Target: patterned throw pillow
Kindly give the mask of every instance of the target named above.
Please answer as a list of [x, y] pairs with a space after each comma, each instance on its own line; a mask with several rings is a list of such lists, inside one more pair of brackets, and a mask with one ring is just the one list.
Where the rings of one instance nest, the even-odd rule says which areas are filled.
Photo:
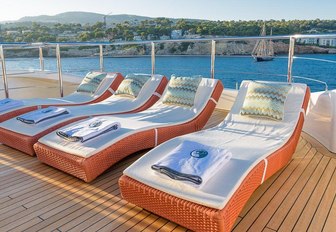
[[95, 93], [99, 86], [106, 76], [107, 75], [106, 73], [96, 72], [89, 72], [85, 77], [77, 89], [77, 92], [84, 92], [88, 93], [93, 94]]
[[147, 74], [130, 74], [128, 75], [127, 75], [118, 88], [115, 94], [115, 95], [119, 95], [136, 98], [144, 85], [151, 77], [151, 75]]
[[191, 107], [194, 105], [194, 101], [195, 95], [202, 78], [200, 77], [180, 77], [172, 76], [162, 102], [165, 104], [176, 105], [187, 107]]
[[240, 111], [241, 116], [242, 115], [262, 117], [280, 121], [284, 119], [284, 105], [289, 91], [291, 87], [290, 85], [282, 84], [259, 83], [251, 81], [248, 86], [247, 93], [244, 101], [243, 106]]

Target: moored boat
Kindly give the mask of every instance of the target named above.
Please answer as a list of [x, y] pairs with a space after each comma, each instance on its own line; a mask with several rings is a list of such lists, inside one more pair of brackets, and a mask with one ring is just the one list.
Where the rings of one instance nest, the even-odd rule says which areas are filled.
[[[252, 52], [252, 55], [254, 59], [258, 62], [268, 61], [272, 61], [274, 58], [274, 52], [273, 43], [271, 39], [262, 39], [258, 40]], [[266, 36], [266, 25], [264, 24], [261, 31], [260, 36]], [[272, 29], [270, 34], [271, 36], [272, 34]]]

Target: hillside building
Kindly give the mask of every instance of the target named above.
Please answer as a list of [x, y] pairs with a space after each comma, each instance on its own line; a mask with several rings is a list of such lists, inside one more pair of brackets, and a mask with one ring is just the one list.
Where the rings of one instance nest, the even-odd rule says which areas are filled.
[[174, 39], [181, 39], [183, 35], [183, 31], [181, 30], [172, 30], [171, 34], [171, 38]]
[[336, 38], [330, 38], [332, 39], [327, 38], [329, 39], [319, 39], [319, 45], [321, 46], [332, 47], [336, 47]]

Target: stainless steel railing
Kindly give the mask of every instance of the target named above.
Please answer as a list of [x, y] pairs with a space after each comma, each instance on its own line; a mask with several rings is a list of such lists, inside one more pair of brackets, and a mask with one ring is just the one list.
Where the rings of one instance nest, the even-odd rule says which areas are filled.
[[[9, 49], [16, 49], [29, 48], [33, 49], [38, 48], [39, 50], [40, 70], [44, 70], [43, 47], [56, 47], [56, 53], [57, 69], [60, 91], [60, 95], [63, 96], [63, 80], [62, 76], [61, 53], [60, 48], [63, 47], [88, 46], [99, 46], [99, 67], [102, 72], [104, 69], [104, 46], [129, 45], [140, 45], [147, 44], [151, 45], [151, 70], [152, 74], [155, 74], [155, 56], [156, 58], [155, 50], [156, 44], [183, 42], [211, 42], [211, 48], [210, 55], [211, 61], [210, 76], [215, 79], [215, 69], [216, 47], [216, 42], [227, 41], [251, 41], [263, 39], [282, 40], [289, 40], [288, 62], [287, 79], [288, 82], [292, 82], [293, 77], [292, 75], [292, 71], [294, 59], [295, 43], [296, 39], [303, 38], [322, 38], [320, 39], [336, 38], [336, 34], [316, 34], [312, 35], [291, 35], [269, 36], [258, 36], [236, 37], [218, 37], [210, 38], [188, 39], [166, 40], [144, 41], [116, 42], [65, 42], [59, 43], [55, 42], [39, 43], [4, 43], [0, 44], [0, 58], [2, 69], [2, 75], [6, 97], [10, 96], [9, 95], [4, 50]], [[313, 78], [306, 78], [307, 80]]]
[[5, 64], [4, 49], [2, 45], [0, 47], [0, 57], [2, 69], [2, 74], [4, 86], [5, 92], [5, 97], [8, 98], [9, 96], [8, 85], [7, 78], [6, 63]]
[[325, 87], [324, 91], [328, 91], [328, 84], [324, 81], [319, 80], [312, 78], [305, 77], [301, 76], [292, 76], [293, 80], [295, 79], [299, 79], [306, 80], [319, 83], [324, 85]]

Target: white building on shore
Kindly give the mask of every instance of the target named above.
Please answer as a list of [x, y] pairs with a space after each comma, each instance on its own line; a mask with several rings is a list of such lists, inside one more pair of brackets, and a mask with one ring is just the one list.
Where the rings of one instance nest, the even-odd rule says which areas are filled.
[[327, 39], [319, 39], [319, 45], [321, 46], [332, 47], [336, 47], [336, 38], [329, 38]]
[[315, 45], [319, 44], [319, 39], [317, 38], [301, 38], [297, 39], [297, 42], [302, 44]]
[[166, 35], [162, 35], [161, 37], [160, 35], [160, 40], [169, 40], [170, 38], [170, 37]]
[[322, 38], [300, 38], [296, 41], [301, 44], [311, 45], [315, 45], [329, 47], [336, 47], [336, 38], [326, 38], [328, 39]]
[[133, 38], [134, 41], [142, 41], [142, 37], [139, 35], [135, 35]]
[[6, 31], [6, 34], [9, 35], [17, 35], [22, 34], [18, 31], [10, 30], [11, 31]]
[[183, 35], [183, 31], [181, 30], [172, 30], [171, 34], [171, 38], [174, 39], [181, 39]]

